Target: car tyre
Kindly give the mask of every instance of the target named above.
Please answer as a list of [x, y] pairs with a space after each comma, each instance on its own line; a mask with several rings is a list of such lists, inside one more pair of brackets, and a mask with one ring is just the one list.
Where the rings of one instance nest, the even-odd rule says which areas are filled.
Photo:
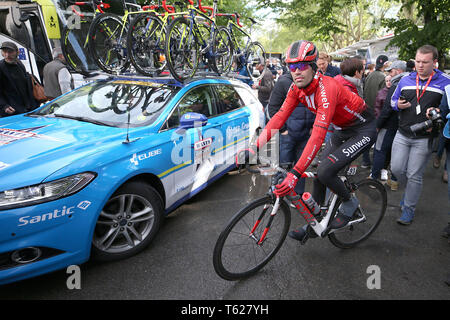
[[134, 255], [141, 251], [149, 245], [157, 233], [162, 223], [164, 210], [161, 197], [157, 191], [146, 183], [140, 182], [130, 182], [120, 188], [112, 195], [103, 208], [98, 218], [94, 232], [92, 246], [92, 259], [99, 261], [112, 261], [124, 259]]

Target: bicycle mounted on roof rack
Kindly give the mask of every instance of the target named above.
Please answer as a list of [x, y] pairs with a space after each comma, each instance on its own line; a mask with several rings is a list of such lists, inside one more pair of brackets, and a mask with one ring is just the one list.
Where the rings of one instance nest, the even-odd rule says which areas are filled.
[[[62, 45], [67, 60], [72, 62], [73, 69], [88, 77], [95, 75], [95, 71], [88, 72], [93, 59], [95, 64], [104, 71], [113, 74], [119, 74], [129, 69], [130, 62], [139, 73], [152, 77], [159, 76], [168, 63], [170, 73], [181, 82], [190, 77], [196, 75], [205, 77], [211, 74], [225, 75], [235, 79], [244, 80], [253, 79], [253, 67], [254, 55], [248, 54], [251, 42], [248, 40], [244, 52], [232, 44], [232, 40], [228, 30], [232, 30], [231, 24], [228, 28], [214, 25], [217, 11], [217, 0], [214, 0], [213, 7], [203, 6], [200, 0], [196, 8], [192, 0], [188, 0], [188, 11], [182, 12], [177, 12], [174, 6], [166, 5], [166, 0], [160, 1], [156, 4], [144, 6], [138, 10], [135, 8], [128, 10], [126, 1], [122, 0], [125, 9], [125, 15], [121, 18], [116, 15], [104, 12], [104, 8], [108, 6], [99, 1], [72, 2], [77, 5], [91, 6], [93, 19], [87, 36], [74, 41], [74, 46], [82, 47], [75, 50], [81, 58], [74, 54], [69, 54], [65, 49], [72, 44], [67, 39], [78, 39], [73, 34], [76, 30], [68, 30], [63, 38]], [[176, 67], [170, 68], [170, 63], [174, 61], [167, 52], [171, 46], [164, 46], [164, 42], [168, 43], [169, 29], [173, 23], [187, 18], [190, 25], [188, 32], [196, 35], [190, 39], [196, 42], [202, 42], [201, 48], [197, 49], [194, 55], [194, 59], [188, 59], [183, 47], [181, 58], [188, 60], [183, 66], [190, 68], [192, 72], [187, 76], [180, 76], [177, 72]], [[232, 55], [234, 47], [238, 49], [234, 55], [246, 55], [249, 73], [247, 77], [231, 69]], [[150, 39], [140, 36], [135, 36], [138, 29], [152, 31], [151, 41], [138, 41]], [[72, 7], [72, 10], [81, 20], [83, 26], [89, 18], [77, 8]], [[243, 30], [239, 20], [239, 14], [235, 12], [232, 16], [236, 17], [235, 28], [239, 28], [242, 33], [250, 39], [250, 35]], [[201, 58], [207, 68], [202, 70], [197, 69]], [[185, 2], [176, 1], [175, 6], [186, 6]], [[197, 20], [197, 31], [192, 31], [196, 28], [192, 24]], [[257, 22], [249, 17], [252, 25]], [[135, 16], [133, 20], [128, 19], [131, 14]], [[83, 53], [89, 47], [89, 54]], [[224, 16], [228, 14], [219, 13], [218, 16]], [[160, 9], [164, 9], [164, 13], [159, 13]], [[264, 48], [260, 53], [264, 57]], [[103, 30], [100, 34], [96, 30]]]

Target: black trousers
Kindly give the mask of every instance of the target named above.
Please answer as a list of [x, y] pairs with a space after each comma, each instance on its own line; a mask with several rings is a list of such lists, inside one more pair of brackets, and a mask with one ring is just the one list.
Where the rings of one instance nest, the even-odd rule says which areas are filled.
[[377, 135], [376, 128], [376, 122], [374, 120], [356, 127], [350, 127], [343, 130], [335, 130], [330, 138], [327, 142], [325, 147], [320, 157], [320, 163], [317, 169], [317, 178], [314, 182], [314, 186], [313, 197], [319, 204], [323, 204], [325, 200], [325, 195], [327, 187], [345, 201], [350, 200], [350, 194], [343, 181], [338, 176], [339, 171], [345, 167], [367, 150], [374, 144]]

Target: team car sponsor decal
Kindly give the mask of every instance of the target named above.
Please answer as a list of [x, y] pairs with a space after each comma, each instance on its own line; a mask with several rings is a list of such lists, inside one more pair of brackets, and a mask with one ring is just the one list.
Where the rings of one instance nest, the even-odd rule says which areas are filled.
[[0, 128], [0, 145], [6, 145], [19, 140], [30, 138], [36, 138], [47, 139], [55, 141], [59, 141], [58, 139], [35, 133], [35, 132], [32, 131], [46, 127], [46, 124], [45, 126], [41, 126], [24, 129], [19, 130], [6, 128]]
[[213, 141], [212, 137], [204, 139], [198, 141], [194, 143], [194, 163], [199, 164], [200, 164], [206, 160], [211, 156], [211, 146]]
[[245, 122], [244, 121], [241, 125], [235, 126], [228, 126], [226, 129], [226, 136], [227, 140], [231, 140], [235, 137], [245, 134], [249, 129], [250, 127], [249, 123]]
[[162, 149], [160, 148], [155, 150], [154, 150], [141, 154], [134, 153], [130, 161], [131, 162], [137, 166], [138, 164], [139, 166], [139, 162], [153, 157], [158, 155], [162, 154]]
[[18, 226], [21, 227], [30, 224], [35, 224], [60, 218], [64, 216], [70, 216], [74, 213], [76, 208], [78, 208], [84, 211], [90, 206], [91, 202], [86, 200], [79, 202], [79, 204], [75, 206], [64, 206], [61, 208], [54, 209], [53, 211], [45, 213], [40, 215], [30, 216], [24, 216], [18, 219], [19, 223]]
[[204, 149], [210, 146], [211, 146], [213, 140], [212, 138], [208, 138], [206, 139], [205, 139], [195, 142], [194, 146], [194, 150], [196, 151]]

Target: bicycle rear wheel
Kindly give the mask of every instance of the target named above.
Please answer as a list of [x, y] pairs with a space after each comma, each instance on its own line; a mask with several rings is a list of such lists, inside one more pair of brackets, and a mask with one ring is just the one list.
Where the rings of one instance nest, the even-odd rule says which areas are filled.
[[[255, 82], [258, 81], [262, 78], [265, 71], [266, 71], [267, 67], [265, 63], [265, 50], [261, 43], [255, 41], [250, 44], [247, 49], [245, 53], [246, 65], [249, 77]], [[264, 62], [264, 68], [262, 72], [258, 72], [255, 68], [259, 61]]]
[[236, 280], [247, 277], [254, 274], [266, 265], [278, 251], [285, 240], [291, 220], [290, 211], [285, 201], [280, 201], [280, 206], [278, 212], [273, 218], [272, 223], [261, 244], [259, 242], [271, 217], [271, 213], [273, 206], [273, 201], [270, 196], [266, 196], [250, 203], [236, 214], [230, 221], [219, 237], [216, 243], [213, 254], [213, 262], [216, 273], [222, 278], [226, 280]]
[[129, 65], [129, 60], [127, 56], [126, 38], [127, 32], [127, 26], [124, 26], [120, 17], [114, 14], [105, 13], [97, 16], [93, 21], [89, 31], [89, 50], [93, 58], [99, 67], [104, 71], [113, 74], [125, 71]]
[[[344, 249], [351, 248], [365, 240], [375, 231], [382, 219], [385, 213], [387, 205], [387, 194], [385, 188], [380, 182], [370, 179], [364, 179], [355, 185], [355, 195], [359, 201], [359, 206], [353, 218], [346, 227], [336, 230], [328, 235], [329, 239], [333, 245]], [[338, 213], [338, 209], [340, 205], [340, 200], [336, 205], [332, 215], [333, 218]]]
[[144, 75], [149, 76], [159, 75], [164, 69], [166, 65], [166, 60], [164, 50], [164, 42], [166, 30], [163, 21], [153, 13], [144, 13], [139, 15], [130, 23], [130, 27], [127, 38], [127, 47], [131, 62], [138, 72]]

